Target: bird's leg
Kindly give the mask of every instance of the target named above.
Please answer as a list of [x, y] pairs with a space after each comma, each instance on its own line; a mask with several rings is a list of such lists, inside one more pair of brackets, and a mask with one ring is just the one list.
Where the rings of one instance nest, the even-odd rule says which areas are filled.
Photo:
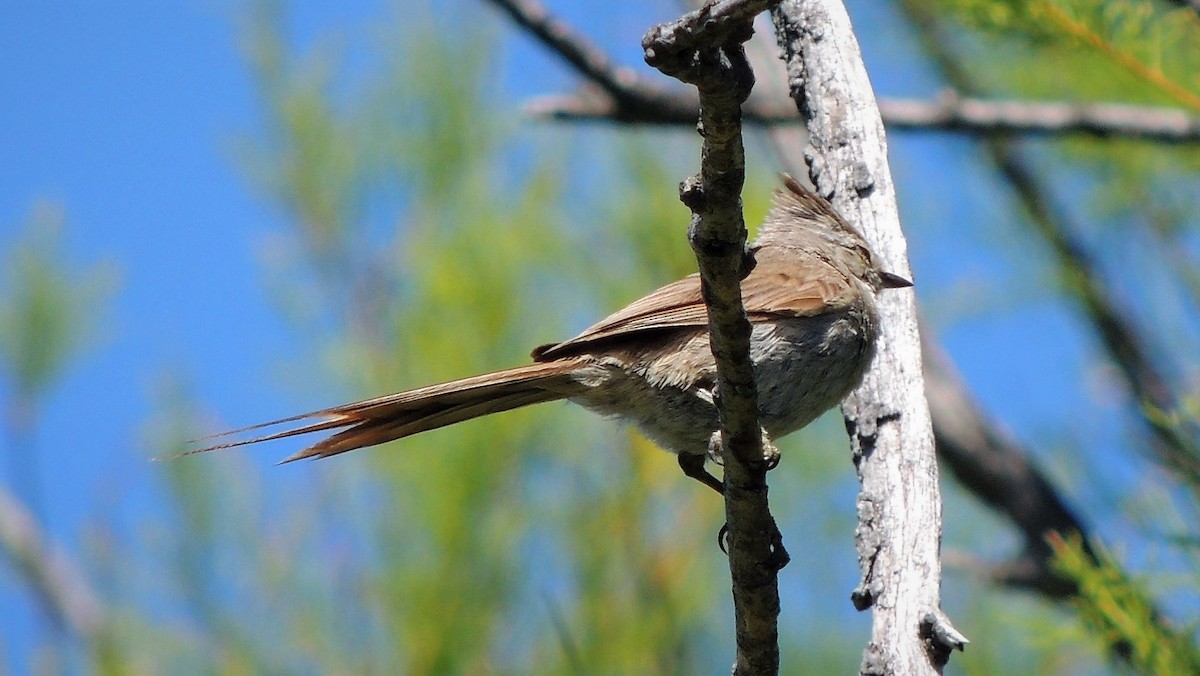
[[[698, 480], [724, 496], [724, 483], [705, 469], [705, 461], [710, 460], [719, 465], [723, 464], [720, 451], [721, 445], [721, 433], [718, 429], [711, 435], [706, 455], [699, 455], [683, 453], [677, 455], [677, 460], [684, 474], [689, 477]], [[781, 456], [780, 452], [773, 443], [764, 427], [761, 431], [762, 457], [768, 471], [778, 466]]]
[[[704, 469], [704, 456], [698, 456], [681, 454], [677, 457], [685, 474], [708, 485], [724, 495], [724, 486]], [[767, 564], [780, 571], [791, 559], [783, 544], [782, 534], [772, 519], [771, 552]], [[765, 428], [761, 428], [762, 460], [766, 466], [767, 471], [773, 470], [780, 463], [781, 455]], [[710, 438], [707, 456], [720, 465], [721, 433], [718, 429]], [[726, 539], [729, 531], [727, 522], [720, 529], [717, 537], [718, 545], [723, 553], [728, 553]]]
[[705, 461], [710, 458], [715, 461], [720, 458], [720, 430], [714, 432], [710, 438], [707, 454], [701, 455], [686, 453], [677, 454], [677, 460], [684, 474], [689, 477], [699, 481], [724, 496], [724, 483], [705, 469]]
[[[767, 471], [773, 470], [779, 465], [781, 458], [780, 452], [773, 442], [766, 429], [760, 427], [762, 454], [762, 460], [766, 467]], [[707, 453], [708, 459], [719, 466], [723, 466], [723, 459], [721, 455], [721, 433], [719, 429], [711, 434]]]
[[724, 484], [705, 469], [706, 456], [687, 453], [682, 453], [677, 455], [679, 465], [686, 476], [697, 480], [721, 494], [724, 495]]

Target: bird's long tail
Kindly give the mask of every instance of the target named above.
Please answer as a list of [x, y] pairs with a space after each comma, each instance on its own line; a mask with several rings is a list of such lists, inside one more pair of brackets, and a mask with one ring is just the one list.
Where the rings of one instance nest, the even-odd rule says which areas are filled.
[[[580, 364], [570, 359], [529, 365], [414, 389], [376, 398], [329, 408], [213, 435], [195, 441], [202, 446], [180, 454], [188, 455], [329, 430], [339, 430], [330, 436], [284, 459], [280, 464], [307, 458], [321, 458], [387, 442], [474, 418], [569, 396], [579, 387], [570, 374]], [[268, 429], [290, 424], [289, 428], [273, 432]], [[237, 438], [250, 432], [259, 433], [249, 438]]]

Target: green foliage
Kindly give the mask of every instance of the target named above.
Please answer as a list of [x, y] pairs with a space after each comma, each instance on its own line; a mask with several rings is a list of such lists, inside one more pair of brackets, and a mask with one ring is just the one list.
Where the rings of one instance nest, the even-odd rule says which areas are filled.
[[[1128, 140], [1088, 138], [1034, 143], [1013, 139], [990, 139], [977, 145], [1024, 210], [1023, 217], [1005, 215], [998, 218], [1020, 235], [1009, 254], [1024, 276], [1054, 281], [1041, 286], [1062, 298], [1101, 348], [1090, 359], [1097, 374], [1129, 360], [1109, 339], [1116, 329], [1097, 309], [1098, 302], [1113, 308], [1160, 377], [1153, 391], [1160, 401], [1173, 399], [1169, 414], [1140, 400], [1150, 388], [1133, 386], [1110, 374], [1108, 386], [1135, 392], [1127, 401], [1142, 427], [1121, 438], [1108, 460], [1098, 460], [1095, 448], [1065, 440], [1052, 451], [1064, 489], [1110, 506], [1090, 517], [1106, 535], [1127, 519], [1136, 525], [1144, 559], [1153, 559], [1156, 576], [1129, 576], [1109, 558], [1091, 561], [1077, 551], [1069, 574], [1085, 587], [1079, 607], [1085, 628], [1104, 646], [1126, 645], [1137, 648], [1117, 659], [1145, 673], [1193, 673], [1191, 657], [1164, 661], [1146, 652], [1147, 637], [1170, 638], [1176, 658], [1195, 651], [1195, 637], [1171, 629], [1168, 612], [1194, 616], [1194, 574], [1184, 588], [1158, 598], [1151, 582], [1194, 565], [1194, 556], [1179, 545], [1194, 538], [1197, 511], [1195, 473], [1178, 460], [1195, 454], [1197, 431], [1182, 413], [1196, 364], [1195, 248], [1197, 202], [1194, 175], [1200, 168], [1193, 145], [1174, 147]], [[1150, 103], [1197, 111], [1200, 17], [1193, 11], [1143, 1], [1041, 0], [1014, 3], [989, 0], [906, 1], [902, 4], [933, 62], [951, 87], [981, 98]], [[1111, 466], [1122, 461], [1139, 465], [1146, 458], [1157, 465], [1152, 480], [1116, 475]], [[1048, 264], [1030, 266], [1032, 249], [1055, 252]], [[1002, 167], [1015, 161], [1023, 166], [1025, 186]]]
[[[706, 665], [721, 586], [710, 583], [722, 563], [711, 541], [720, 521], [720, 500], [680, 480], [674, 460], [645, 441], [572, 409], [521, 411], [437, 431], [342, 462], [325, 462], [302, 503], [284, 507], [283, 513], [308, 515], [282, 521], [255, 498], [257, 475], [246, 468], [185, 461], [167, 468], [167, 488], [179, 511], [162, 529], [190, 535], [157, 547], [171, 596], [186, 610], [186, 628], [152, 662], [160, 667], [199, 657], [216, 670], [303, 669], [419, 673], [525, 672], [575, 673], [582, 663], [601, 672], [689, 672]], [[502, 177], [506, 122], [477, 112], [492, 95], [483, 55], [495, 53], [488, 35], [472, 35], [464, 52], [439, 41], [431, 16], [409, 20], [407, 30], [384, 32], [382, 67], [354, 88], [333, 90], [328, 84], [345, 79], [335, 56], [296, 57], [283, 47], [281, 15], [267, 13], [250, 24], [247, 46], [265, 93], [266, 136], [242, 149], [254, 180], [272, 196], [296, 231], [273, 243], [286, 252], [278, 288], [282, 298], [308, 301], [298, 331], [314, 340], [338, 379], [365, 395], [524, 362], [531, 346], [568, 335], [579, 317], [559, 315], [546, 300], [577, 293], [576, 304], [609, 306], [625, 279], [563, 262], [574, 238], [594, 237], [597, 220], [580, 222], [578, 230], [563, 229], [564, 157], [537, 157], [526, 178]], [[643, 267], [620, 256], [646, 256], [630, 239], [669, 227], [675, 241], [645, 258], [687, 260], [684, 211], [677, 206], [671, 220], [642, 217], [612, 244], [613, 269]], [[642, 201], [642, 187], [626, 186], [627, 200]], [[251, 618], [278, 617], [269, 630]], [[330, 538], [341, 553], [330, 561]]]
[[1088, 555], [1079, 536], [1065, 538], [1054, 536], [1050, 541], [1055, 553], [1055, 563], [1058, 570], [1078, 583], [1080, 592], [1073, 600], [1083, 619], [1109, 650], [1126, 653], [1130, 666], [1140, 674], [1200, 674], [1200, 652], [1191, 636], [1173, 629], [1158, 616], [1154, 601], [1147, 596], [1143, 585], [1130, 580], [1107, 551], [1097, 546], [1095, 559]]
[[[550, 405], [465, 424], [319, 464], [311, 475], [279, 469], [264, 477], [246, 455], [234, 452], [157, 464], [171, 510], [149, 517], [125, 539], [98, 525], [90, 537], [89, 564], [111, 606], [93, 659], [101, 673], [580, 673], [692, 673], [713, 671], [731, 655], [726, 564], [713, 542], [722, 517], [720, 500], [680, 477], [674, 459], [635, 434], [566, 406]], [[475, 6], [401, 8], [368, 39], [324, 40], [303, 54], [289, 42], [282, 7], [263, 3], [245, 21], [243, 49], [262, 93], [263, 121], [237, 148], [248, 177], [277, 207], [289, 226], [267, 245], [272, 287], [308, 354], [287, 367], [362, 397], [523, 362], [533, 345], [561, 338], [641, 292], [695, 269], [684, 235], [688, 217], [673, 187], [692, 166], [693, 135], [539, 127], [542, 148], [508, 114], [496, 80], [499, 45], [491, 31], [445, 18], [476, 12]], [[943, 25], [968, 26], [952, 40], [990, 90], [1007, 95], [1121, 99], [1186, 105], [1197, 89], [1196, 18], [1142, 2], [945, 0]], [[854, 669], [868, 618], [850, 614], [845, 597], [854, 580], [852, 480], [837, 422], [831, 419], [784, 442], [786, 462], [772, 477], [772, 495], [794, 561], [784, 572], [783, 662], [817, 674]], [[1196, 272], [1183, 247], [1195, 233], [1194, 153], [1088, 140], [1042, 153], [1046, 165], [1075, 184], [1088, 226], [1083, 235], [1134, 268], [1120, 237], [1138, 222], [1178, 280]], [[44, 227], [4, 252], [0, 345], [21, 391], [43, 392], [84, 342], [105, 277], [94, 271], [68, 272], [54, 227]], [[1090, 672], [1100, 659], [1064, 609], [953, 572], [948, 603], [958, 624], [977, 641], [953, 664], [971, 674]], [[1080, 583], [1079, 613], [1104, 646], [1129, 645], [1131, 667], [1149, 673], [1186, 673], [1197, 668], [1195, 645], [1159, 617], [1145, 581], [1125, 575], [1108, 556], [1091, 562], [1074, 541], [1057, 543], [1061, 570]], [[201, 429], [185, 387], [167, 382], [146, 444], [157, 454], [170, 452]], [[959, 495], [948, 502], [952, 546], [1003, 557], [1002, 523], [978, 513]], [[1146, 295], [1138, 310], [1167, 326], [1180, 319], [1149, 279], [1131, 289]], [[1194, 400], [1176, 410], [1147, 413], [1162, 428], [1195, 438]], [[754, 179], [746, 193], [748, 224], [762, 219], [771, 181]], [[1166, 331], [1160, 339], [1188, 369], [1187, 333]], [[1194, 524], [1183, 517], [1170, 545], [1195, 553]], [[573, 155], [586, 139], [608, 151], [603, 157]], [[580, 192], [577, 182], [598, 180], [605, 189]], [[1087, 466], [1064, 450], [1062, 464]]]
[[100, 318], [98, 311], [109, 294], [113, 280], [112, 270], [100, 265], [79, 268], [66, 262], [69, 257], [63, 250], [62, 235], [64, 220], [62, 209], [50, 204], [41, 204], [34, 208], [18, 238], [0, 248], [4, 253], [0, 260], [0, 356], [17, 399], [27, 401], [34, 399], [52, 385], [67, 365], [88, 343]]
[[[1017, 74], [1022, 87], [1034, 87], [1032, 93], [1059, 99], [1066, 93], [1086, 99], [1112, 100], [1117, 89], [1124, 94], [1123, 100], [1182, 105], [1193, 110], [1200, 110], [1200, 83], [1193, 77], [1200, 67], [1200, 51], [1194, 48], [1200, 29], [1200, 19], [1195, 12], [1173, 9], [1165, 3], [1142, 0], [1105, 1], [1101, 0], [947, 0], [933, 4], [947, 10], [947, 14], [993, 39], [973, 46], [979, 56], [989, 55], [991, 65], [999, 52], [1005, 55], [1005, 69], [987, 68], [993, 78], [1005, 72]], [[1089, 72], [1088, 78], [1078, 77], [1079, 72]]]

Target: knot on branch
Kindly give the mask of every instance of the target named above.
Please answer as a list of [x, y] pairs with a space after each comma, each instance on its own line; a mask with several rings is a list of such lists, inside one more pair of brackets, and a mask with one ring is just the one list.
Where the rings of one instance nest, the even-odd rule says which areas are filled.
[[[742, 44], [744, 40], [738, 37], [717, 46], [705, 46], [683, 52], [659, 51], [654, 48], [646, 48], [645, 61], [665, 74], [697, 87], [703, 92], [713, 95], [732, 96], [738, 106], [748, 100], [755, 79]], [[747, 29], [752, 33], [750, 25], [746, 24]]]
[[681, 182], [679, 187], [680, 201], [694, 213], [699, 213], [707, 211], [707, 194], [704, 188], [702, 178], [697, 175], [692, 175]]
[[853, 462], [856, 469], [860, 469], [861, 463], [873, 454], [879, 432], [879, 427], [900, 420], [900, 413], [877, 403], [862, 405], [843, 403], [844, 424], [848, 435], [859, 443], [853, 444]]
[[871, 608], [882, 591], [882, 587], [877, 583], [868, 584], [861, 584], [853, 590], [850, 597], [853, 605], [856, 610], [862, 612]]
[[926, 612], [920, 623], [919, 632], [931, 660], [935, 665], [944, 666], [949, 660], [950, 654], [955, 650], [963, 651], [969, 640], [952, 626], [947, 616], [938, 608], [934, 611]]
[[668, 75], [707, 91], [732, 93], [740, 104], [746, 101], [755, 80], [742, 45], [753, 36], [753, 17], [778, 4], [780, 0], [714, 0], [674, 21], [655, 26], [644, 37], [642, 43], [646, 63]]
[[724, 236], [728, 233], [715, 232], [710, 228], [702, 228], [699, 219], [702, 215], [713, 215], [715, 205], [725, 204], [731, 200], [737, 205], [740, 216], [740, 197], [735, 194], [731, 198], [721, 193], [715, 196], [710, 194], [701, 175], [693, 175], [681, 182], [679, 188], [680, 201], [691, 210], [694, 217], [689, 229], [689, 240], [696, 253], [711, 259], [719, 259], [733, 256], [740, 249], [741, 259], [738, 263], [738, 279], [745, 279], [756, 264], [753, 250], [745, 245], [743, 233], [739, 233], [736, 239], [731, 240]]

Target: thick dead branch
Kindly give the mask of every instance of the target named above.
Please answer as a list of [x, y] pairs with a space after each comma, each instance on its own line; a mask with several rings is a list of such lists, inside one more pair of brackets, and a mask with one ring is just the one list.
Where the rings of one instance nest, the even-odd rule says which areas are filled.
[[[912, 294], [898, 293], [879, 297], [882, 333], [878, 354], [862, 385], [842, 404], [861, 483], [857, 540], [863, 581], [852, 596], [859, 609], [873, 608], [872, 636], [861, 665], [862, 674], [939, 674], [951, 652], [967, 643], [940, 611], [940, 568], [941, 507], [930, 413], [925, 399], [915, 304]], [[795, 103], [810, 131], [810, 145], [806, 155], [814, 185], [865, 235], [882, 268], [907, 275], [906, 243], [899, 224], [882, 123], [848, 15], [839, 0], [787, 0], [772, 12]]]

